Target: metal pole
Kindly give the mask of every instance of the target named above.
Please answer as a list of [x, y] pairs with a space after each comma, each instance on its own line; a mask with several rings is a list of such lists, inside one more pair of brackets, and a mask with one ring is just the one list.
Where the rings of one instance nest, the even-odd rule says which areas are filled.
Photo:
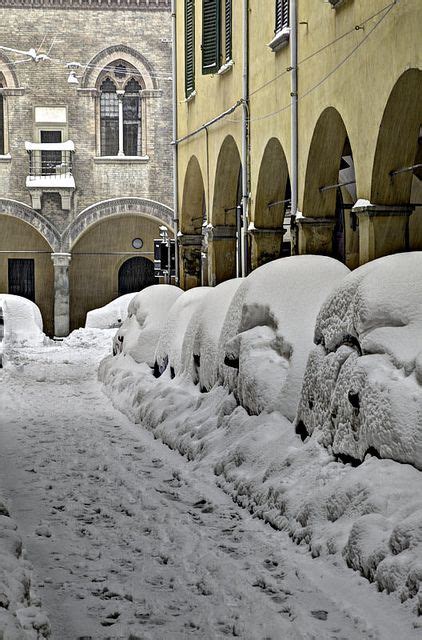
[[290, 64], [291, 70], [290, 74], [291, 80], [291, 217], [294, 223], [296, 217], [298, 204], [298, 73], [297, 69], [298, 57], [297, 18], [297, 0], [290, 0], [289, 11], [290, 9], [290, 49], [291, 55]]
[[404, 167], [397, 170], [391, 171], [390, 174], [392, 176], [402, 173], [407, 172], [413, 171], [414, 169], [421, 168], [422, 166], [421, 162], [417, 164], [408, 167]]
[[[179, 269], [179, 249], [178, 242], [179, 222], [178, 199], [178, 153], [177, 144], [173, 144], [173, 213], [174, 234], [175, 242], [175, 284], [179, 285], [180, 280]], [[172, 110], [173, 132], [173, 140], [177, 140], [177, 59], [176, 54], [177, 50], [176, 9], [176, 0], [172, 0], [171, 16], [172, 18]]]
[[247, 231], [249, 224], [249, 129], [249, 105], [248, 82], [249, 68], [248, 59], [249, 55], [248, 26], [249, 18], [248, 14], [249, 4], [248, 0], [243, 0], [243, 50], [242, 73], [242, 176], [242, 212], [243, 214], [241, 223], [240, 238], [238, 239], [239, 255], [241, 266], [241, 274], [244, 278], [247, 274]]
[[356, 184], [356, 180], [351, 180], [351, 181], [334, 184], [318, 188], [320, 192], [324, 192], [330, 190], [331, 190], [345, 186], [352, 184]]

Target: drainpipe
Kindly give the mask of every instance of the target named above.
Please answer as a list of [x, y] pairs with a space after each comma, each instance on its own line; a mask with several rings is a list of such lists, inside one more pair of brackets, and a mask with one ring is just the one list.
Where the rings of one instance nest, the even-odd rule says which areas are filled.
[[[291, 224], [295, 224], [298, 202], [298, 84], [297, 61], [298, 44], [297, 33], [297, 0], [290, 0], [290, 47], [291, 57], [290, 66], [291, 88]], [[296, 253], [297, 249], [297, 237], [295, 237], [295, 245], [292, 252]]]
[[[171, 8], [172, 28], [172, 113], [173, 135], [173, 140], [177, 141], [177, 55], [176, 57], [177, 47], [176, 16], [176, 0], [172, 0]], [[178, 199], [178, 151], [177, 144], [173, 144], [173, 208], [174, 212], [173, 217], [175, 245], [175, 284], [179, 285], [180, 281], [179, 268], [179, 249], [178, 242], [179, 222]]]
[[248, 87], [249, 65], [249, 40], [248, 36], [249, 10], [249, 4], [248, 0], [243, 0], [243, 44], [242, 77], [242, 178], [242, 209], [243, 217], [241, 231], [241, 236], [238, 242], [238, 249], [240, 253], [241, 267], [241, 276], [246, 278], [247, 272], [248, 237], [247, 232], [249, 225], [249, 121], [249, 100]]

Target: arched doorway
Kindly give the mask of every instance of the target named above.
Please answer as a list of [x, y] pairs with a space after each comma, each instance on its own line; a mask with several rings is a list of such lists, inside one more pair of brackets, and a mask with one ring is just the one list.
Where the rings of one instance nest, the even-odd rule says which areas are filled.
[[122, 264], [118, 272], [118, 295], [121, 296], [130, 293], [140, 291], [146, 287], [158, 283], [158, 281], [154, 274], [154, 266], [152, 261], [141, 256], [137, 256], [128, 259]]

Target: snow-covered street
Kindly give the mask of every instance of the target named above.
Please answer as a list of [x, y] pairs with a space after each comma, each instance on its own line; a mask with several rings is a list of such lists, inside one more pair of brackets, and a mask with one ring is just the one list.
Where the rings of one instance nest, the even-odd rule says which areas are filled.
[[296, 547], [286, 534], [274, 530], [234, 504], [215, 484], [212, 474], [181, 457], [115, 410], [104, 395], [96, 378], [97, 363], [109, 348], [112, 332], [90, 331], [72, 336], [63, 343], [43, 345], [15, 351], [7, 368], [0, 371], [2, 407], [0, 438], [0, 486], [21, 534], [27, 558], [34, 567], [33, 585], [51, 622], [53, 639], [61, 640], [215, 638], [235, 636], [251, 640], [300, 638], [331, 639], [377, 638], [383, 640], [418, 637], [420, 630], [413, 628], [405, 610], [396, 599], [380, 593], [357, 573], [343, 567], [335, 568], [321, 558], [312, 559], [302, 547]]

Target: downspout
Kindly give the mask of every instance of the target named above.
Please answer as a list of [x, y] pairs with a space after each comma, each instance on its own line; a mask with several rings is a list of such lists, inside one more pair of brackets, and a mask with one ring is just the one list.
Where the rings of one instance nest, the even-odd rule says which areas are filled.
[[241, 267], [241, 273], [242, 277], [246, 277], [247, 273], [248, 244], [248, 237], [247, 233], [249, 225], [249, 89], [248, 85], [249, 75], [249, 35], [248, 31], [249, 21], [249, 4], [248, 0], [243, 0], [243, 22], [242, 35], [243, 39], [242, 82], [242, 215], [241, 237], [238, 243], [240, 253]]
[[[172, 30], [172, 115], [173, 141], [177, 140], [177, 55], [176, 8], [176, 0], [172, 0], [171, 8]], [[178, 237], [179, 227], [178, 194], [178, 148], [176, 143], [172, 145], [173, 151], [173, 218], [175, 245], [175, 284], [179, 286], [180, 281]]]
[[297, 21], [297, 0], [290, 0], [290, 47], [291, 57], [290, 66], [291, 88], [291, 229], [295, 227], [295, 240], [293, 249], [293, 253], [297, 253], [298, 248], [297, 243], [297, 231], [295, 223], [297, 213], [298, 201], [298, 81], [297, 62], [298, 56]]

